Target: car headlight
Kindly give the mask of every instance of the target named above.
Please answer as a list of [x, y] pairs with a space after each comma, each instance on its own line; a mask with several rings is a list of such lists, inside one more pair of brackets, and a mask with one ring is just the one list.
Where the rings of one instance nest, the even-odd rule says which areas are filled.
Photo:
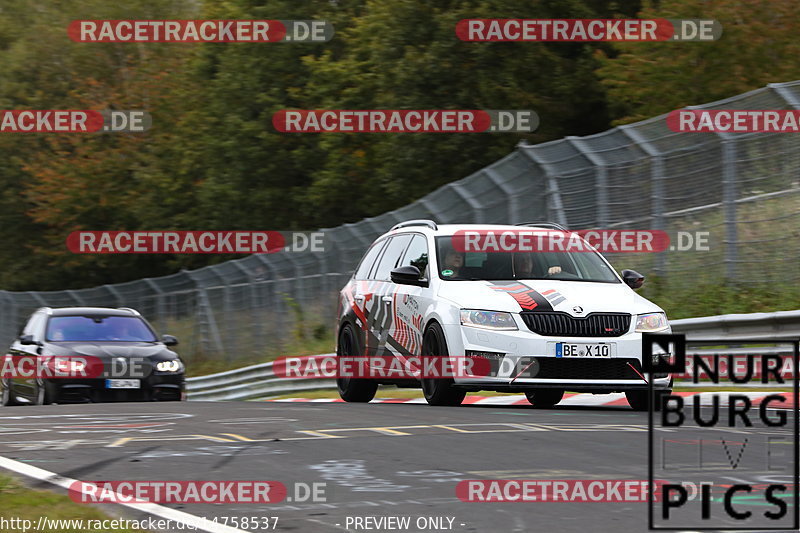
[[518, 330], [511, 313], [506, 312], [502, 312], [462, 309], [460, 313], [461, 324], [474, 327], [496, 330]]
[[82, 373], [86, 367], [85, 361], [77, 359], [72, 359], [68, 357], [55, 357], [52, 362], [52, 366], [58, 373]]
[[654, 332], [663, 331], [669, 328], [667, 318], [665, 313], [658, 312], [654, 313], [650, 313], [638, 315], [635, 330], [637, 332]]
[[161, 361], [156, 364], [156, 369], [160, 372], [178, 372], [182, 370], [182, 365], [179, 359], [173, 360]]

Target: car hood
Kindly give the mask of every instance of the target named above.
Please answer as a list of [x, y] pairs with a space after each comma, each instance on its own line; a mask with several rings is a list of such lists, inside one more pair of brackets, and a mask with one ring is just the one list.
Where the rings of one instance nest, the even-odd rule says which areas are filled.
[[[624, 283], [610, 283], [552, 280], [526, 280], [482, 281], [447, 281], [441, 283], [438, 295], [451, 301], [461, 308], [468, 308], [511, 312], [532, 311], [563, 311], [573, 315], [583, 316], [593, 312], [621, 312], [635, 314], [662, 311], [658, 306], [637, 294]], [[575, 310], [576, 306], [581, 308], [580, 314]]]
[[166, 360], [178, 358], [177, 354], [160, 343], [138, 342], [54, 342], [47, 345], [45, 352], [50, 355], [90, 356], [105, 359], [124, 357], [124, 358], [141, 359]]

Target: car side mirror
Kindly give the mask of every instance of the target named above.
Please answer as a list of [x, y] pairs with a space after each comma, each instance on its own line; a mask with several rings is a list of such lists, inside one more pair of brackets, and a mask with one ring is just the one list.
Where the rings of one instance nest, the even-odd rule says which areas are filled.
[[421, 271], [414, 265], [405, 265], [392, 270], [390, 275], [392, 283], [408, 285], [427, 287], [429, 283], [425, 280], [420, 280]]
[[175, 336], [164, 334], [166, 335], [162, 335], [162, 342], [167, 346], [174, 346], [179, 344], [178, 340]]
[[33, 335], [20, 335], [19, 338], [20, 344], [25, 345], [42, 345], [39, 342], [34, 340]]
[[623, 280], [627, 285], [633, 289], [639, 289], [643, 285], [645, 278], [644, 276], [633, 270], [622, 270], [622, 276]]

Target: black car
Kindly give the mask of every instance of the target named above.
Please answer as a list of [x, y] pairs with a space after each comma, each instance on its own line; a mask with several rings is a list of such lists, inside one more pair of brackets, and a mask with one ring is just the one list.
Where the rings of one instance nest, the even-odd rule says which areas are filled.
[[175, 337], [166, 334], [159, 340], [150, 324], [135, 310], [128, 308], [104, 308], [86, 307], [52, 308], [44, 307], [33, 313], [19, 336], [11, 346], [3, 359], [0, 374], [0, 388], [2, 392], [2, 405], [103, 402], [108, 401], [179, 401], [185, 398], [185, 367], [178, 355], [169, 348], [179, 343]]

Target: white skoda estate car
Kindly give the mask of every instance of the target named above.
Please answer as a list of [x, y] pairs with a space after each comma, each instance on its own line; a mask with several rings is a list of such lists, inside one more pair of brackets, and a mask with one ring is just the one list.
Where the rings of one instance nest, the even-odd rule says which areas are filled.
[[[393, 379], [338, 377], [340, 397], [349, 402], [369, 402], [380, 384], [422, 388], [429, 405], [459, 405], [469, 391], [523, 392], [534, 407], [552, 407], [561, 400], [565, 391], [597, 393], [625, 392], [631, 408], [647, 410], [648, 379], [652, 379], [654, 388], [660, 395], [671, 391], [671, 377], [666, 374], [645, 375], [642, 369], [642, 332], [671, 332], [664, 310], [634, 292], [645, 278], [632, 270], [623, 270], [620, 277], [604, 257], [588, 245], [585, 251], [473, 252], [456, 246], [454, 237], [467, 231], [491, 232], [520, 231], [520, 226], [490, 225], [440, 225], [428, 220], [414, 220], [398, 224], [373, 242], [340, 295], [337, 323], [337, 355], [342, 356], [388, 356], [401, 359], [423, 356], [476, 358], [487, 362], [492, 371], [481, 375], [456, 375], [446, 378]], [[534, 230], [566, 231], [558, 225], [544, 223], [523, 225]]]

